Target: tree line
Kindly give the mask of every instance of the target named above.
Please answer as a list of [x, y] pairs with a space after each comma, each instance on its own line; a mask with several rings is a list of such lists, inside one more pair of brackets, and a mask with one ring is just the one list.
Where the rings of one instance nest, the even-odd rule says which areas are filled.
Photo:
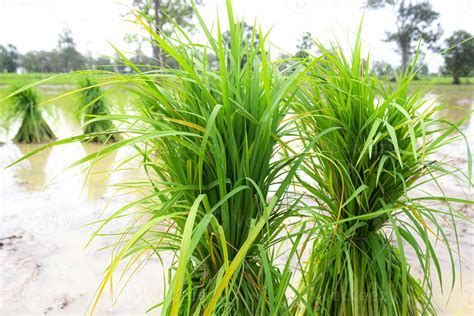
[[56, 73], [69, 72], [98, 66], [111, 63], [110, 59], [105, 57], [100, 57], [94, 58], [88, 55], [84, 55], [78, 51], [70, 30], [66, 28], [58, 37], [58, 41], [57, 45], [53, 50], [47, 51], [43, 50], [35, 51], [29, 51], [21, 55], [13, 44], [7, 44], [6, 46], [0, 45], [0, 72], [27, 72]]

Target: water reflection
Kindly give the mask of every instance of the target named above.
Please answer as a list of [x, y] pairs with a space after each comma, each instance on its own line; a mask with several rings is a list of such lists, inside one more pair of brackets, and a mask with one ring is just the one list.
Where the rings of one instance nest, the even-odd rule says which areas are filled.
[[473, 102], [471, 98], [471, 100], [465, 99], [449, 99], [448, 107], [441, 112], [441, 115], [446, 118], [453, 122], [457, 122], [467, 117], [467, 119], [461, 126], [462, 129], [467, 130], [471, 124], [471, 115], [473, 108]]
[[[85, 169], [84, 167], [85, 179], [85, 192], [90, 199], [97, 199], [105, 197], [109, 186], [111, 174], [115, 161], [117, 152], [115, 151], [106, 156], [97, 160], [91, 161]], [[86, 155], [92, 155], [107, 146], [93, 143], [82, 143]]]
[[[74, 192], [77, 198], [84, 197], [90, 200], [94, 200], [113, 197], [114, 193], [111, 184], [133, 181], [137, 181], [138, 177], [136, 162], [131, 162], [123, 164], [123, 160], [130, 157], [131, 152], [126, 149], [112, 152], [103, 158], [89, 162], [74, 168], [68, 168], [72, 164], [85, 156], [95, 153], [108, 146], [91, 143], [75, 143], [46, 149], [7, 169], [4, 168], [45, 144], [20, 144], [8, 143], [0, 146], [0, 163], [2, 192], [18, 190], [26, 193], [43, 192], [54, 192], [59, 196], [71, 196]], [[115, 166], [120, 166], [120, 170], [111, 172]]]
[[[47, 169], [48, 159], [51, 153], [51, 148], [48, 148], [33, 156], [13, 167], [13, 177], [15, 180], [16, 185], [27, 192], [43, 191], [51, 179], [50, 174]], [[15, 153], [16, 160], [31, 152], [39, 148], [44, 145], [34, 144], [36, 145], [28, 144], [15, 145], [10, 145], [5, 148], [6, 149], [10, 148], [12, 153]]]
[[443, 87], [441, 86], [436, 88], [433, 92], [436, 94], [440, 101], [447, 105], [447, 108], [441, 112], [442, 116], [451, 121], [456, 122], [461, 120], [467, 117], [467, 120], [463, 123], [461, 127], [465, 130], [471, 130], [472, 122], [472, 111], [474, 108], [474, 90], [471, 86], [447, 87]]

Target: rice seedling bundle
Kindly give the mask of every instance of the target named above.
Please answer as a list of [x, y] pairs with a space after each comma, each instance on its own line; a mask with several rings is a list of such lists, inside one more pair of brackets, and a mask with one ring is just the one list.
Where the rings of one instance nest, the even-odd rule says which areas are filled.
[[19, 143], [40, 143], [50, 141], [55, 139], [55, 135], [47, 123], [42, 116], [40, 109], [38, 107], [38, 96], [35, 90], [30, 87], [22, 90], [14, 94], [11, 99], [12, 103], [12, 118], [21, 118], [21, 124], [19, 129], [13, 140]]
[[110, 112], [100, 87], [89, 79], [87, 78], [80, 83], [81, 103], [81, 111], [83, 114], [83, 133], [90, 136], [87, 141], [90, 141], [100, 143], [115, 142], [119, 140], [118, 134], [113, 133], [115, 128], [111, 120], [103, 117], [110, 114]]
[[[248, 39], [245, 23], [234, 20], [231, 2], [227, 0], [229, 31], [225, 40], [219, 23], [215, 37], [196, 11], [200, 27], [207, 40], [205, 44], [193, 42], [185, 31], [179, 29], [175, 38], [156, 33], [145, 15], [136, 14], [137, 21], [154, 37], [155, 43], [179, 65], [177, 69], [165, 68], [154, 71], [144, 72], [121, 52], [117, 52], [124, 64], [135, 72], [132, 76], [107, 73], [109, 89], [124, 88], [138, 99], [133, 114], [119, 115], [106, 114], [86, 122], [88, 127], [97, 122], [109, 120], [120, 122], [126, 137], [75, 162], [72, 166], [99, 159], [121, 148], [130, 146], [136, 149], [136, 155], [127, 159], [139, 158], [147, 180], [123, 184], [125, 188], [145, 190], [146, 196], [125, 206], [109, 217], [99, 221], [93, 237], [108, 235], [105, 226], [128, 216], [132, 219], [129, 225], [111, 234], [118, 237], [113, 247], [111, 260], [90, 311], [94, 311], [107, 285], [125, 286], [133, 274], [153, 256], [163, 263], [163, 256], [174, 255], [164, 286], [165, 298], [149, 310], [160, 308], [163, 315], [289, 315], [289, 305], [285, 294], [291, 275], [289, 264], [281, 271], [273, 265], [272, 241], [280, 234], [284, 220], [294, 214], [288, 199], [283, 200], [301, 157], [284, 157], [277, 154], [289, 126], [285, 120], [294, 90], [304, 72], [295, 70], [291, 76], [280, 76], [277, 67], [269, 61], [267, 34], [257, 31], [256, 26]], [[108, 128], [59, 141], [30, 153], [20, 161], [48, 147], [82, 140], [108, 133]], [[84, 88], [84, 104], [95, 105], [105, 95], [87, 84]], [[218, 62], [211, 65], [211, 55], [217, 56]], [[120, 274], [119, 281], [113, 280], [115, 274]]]
[[[268, 60], [269, 54], [266, 48], [268, 34], [258, 33], [255, 27], [250, 39], [245, 37], [245, 24], [234, 20], [231, 4], [227, 1], [229, 24], [229, 43], [223, 40], [221, 28], [217, 26], [217, 37], [213, 36], [197, 12], [200, 26], [207, 38], [208, 44], [195, 44], [181, 29], [176, 38], [165, 37], [151, 29], [146, 16], [137, 15], [137, 20], [153, 37], [162, 50], [177, 61], [180, 67], [176, 69], [163, 68], [158, 71], [144, 72], [118, 50], [125, 66], [135, 70], [135, 75], [118, 75], [110, 80], [111, 88], [124, 86], [140, 100], [136, 105], [136, 115], [102, 115], [103, 120], [115, 120], [129, 125], [126, 130], [128, 137], [80, 160], [77, 164], [102, 157], [124, 146], [135, 147], [149, 181], [129, 184], [130, 188], [137, 187], [148, 189], [148, 195], [119, 210], [112, 216], [104, 220], [94, 236], [101, 235], [105, 224], [128, 215], [133, 216], [132, 224], [118, 232], [119, 238], [103, 282], [98, 292], [99, 298], [122, 261], [128, 262], [123, 273], [131, 273], [153, 254], [162, 261], [162, 254], [175, 253], [175, 258], [168, 273], [164, 300], [150, 309], [159, 307], [164, 315], [216, 314], [221, 315], [278, 315], [290, 313], [285, 294], [290, 277], [289, 267], [281, 271], [272, 265], [271, 243], [281, 231], [281, 223], [294, 213], [282, 202], [299, 158], [278, 158], [276, 153], [288, 126], [284, 122], [294, 88], [303, 72], [296, 70], [292, 76], [281, 77], [276, 67]], [[209, 52], [218, 57], [218, 68], [209, 64]], [[101, 97], [96, 90], [85, 102], [92, 104]], [[141, 219], [137, 220], [131, 207], [138, 207]], [[270, 192], [270, 185], [277, 185], [277, 192]], [[97, 302], [90, 308], [95, 309]]]
[[[436, 242], [447, 248], [448, 258], [451, 264], [453, 279], [455, 275], [455, 246], [451, 246], [441, 223], [447, 216], [450, 220], [462, 216], [454, 209], [453, 202], [473, 204], [473, 202], [445, 195], [438, 182], [450, 176], [466, 180], [463, 172], [433, 156], [440, 147], [464, 138], [455, 124], [436, 118], [442, 106], [428, 106], [424, 100], [426, 91], [408, 86], [416, 73], [412, 68], [392, 86], [381, 81], [369, 70], [369, 59], [364, 60], [361, 55], [360, 34], [349, 59], [339, 45], [326, 48], [319, 46], [322, 56], [308, 74], [294, 107], [296, 112], [305, 114], [297, 125], [304, 145], [316, 139], [311, 156], [302, 165], [308, 179], [300, 177], [300, 183], [312, 197], [314, 205], [303, 209], [313, 213], [316, 227], [313, 232], [314, 245], [299, 288], [299, 301], [294, 312], [299, 315], [402, 315], [435, 314], [432, 299], [432, 266], [442, 283], [440, 259], [435, 249]], [[421, 281], [412, 276], [405, 248], [412, 248], [422, 269]], [[422, 189], [430, 183], [440, 190], [439, 194]], [[428, 202], [443, 202], [447, 205], [430, 206]], [[469, 182], [472, 163], [469, 153]], [[411, 194], [419, 188], [418, 194]]]

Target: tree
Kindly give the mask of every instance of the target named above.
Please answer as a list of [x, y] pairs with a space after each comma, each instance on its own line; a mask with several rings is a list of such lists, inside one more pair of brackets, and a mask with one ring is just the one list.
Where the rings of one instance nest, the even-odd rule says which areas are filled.
[[276, 64], [281, 73], [285, 75], [291, 75], [296, 69], [299, 64], [299, 62], [294, 58], [296, 57], [292, 55], [287, 53], [280, 52], [277, 57]]
[[98, 69], [102, 70], [106, 69], [108, 70], [112, 69], [112, 62], [110, 58], [111, 57], [104, 56], [102, 55], [95, 57], [90, 54], [88, 54], [84, 56], [84, 58], [85, 68], [90, 69]]
[[[249, 45], [252, 40], [252, 37], [254, 37], [253, 45], [254, 47], [258, 47], [260, 43], [260, 35], [258, 31], [254, 30], [254, 27], [250, 25], [245, 22], [241, 22], [243, 23], [235, 24], [236, 27], [239, 27], [243, 29], [244, 34], [242, 44], [241, 42], [242, 47], [245, 47], [245, 45]], [[230, 47], [231, 42], [231, 38], [230, 31], [229, 29], [222, 34], [222, 39], [224, 43]]]
[[298, 41], [297, 46], [297, 52], [295, 56], [298, 58], [305, 58], [309, 56], [309, 52], [313, 49], [314, 45], [314, 43], [312, 39], [312, 36], [310, 32], [304, 32], [301, 37]]
[[315, 44], [312, 38], [312, 34], [309, 32], [304, 32], [298, 40], [296, 46], [297, 50], [294, 56], [286, 53], [280, 53], [278, 59], [277, 57], [278, 63], [278, 67], [283, 74], [288, 75], [292, 74], [299, 66], [301, 62], [296, 59], [303, 59], [309, 57], [310, 52], [314, 52], [313, 49]]
[[25, 68], [29, 72], [61, 72], [61, 66], [57, 50], [49, 51], [30, 51], [21, 56], [20, 61], [21, 66]]
[[86, 64], [92, 65], [91, 58], [86, 58], [77, 50], [70, 30], [65, 29], [59, 36], [57, 48], [51, 51], [30, 51], [21, 56], [20, 61], [20, 65], [24, 67], [29, 72], [42, 72], [46, 73], [57, 72], [68, 72], [76, 70], [84, 69]]
[[59, 34], [57, 50], [58, 50], [58, 56], [61, 67], [61, 72], [69, 72], [75, 70], [84, 69], [85, 60], [81, 53], [77, 51], [75, 42], [74, 41], [71, 30], [65, 28], [62, 33]]
[[453, 76], [453, 84], [460, 84], [460, 77], [465, 76], [469, 76], [472, 71], [474, 71], [474, 40], [473, 35], [463, 30], [457, 30], [450, 37], [445, 40], [446, 47], [444, 48], [447, 50], [444, 55], [445, 61], [445, 70]]
[[394, 78], [394, 70], [390, 64], [388, 62], [384, 61], [375, 61], [372, 66], [372, 71], [380, 78], [387, 78], [392, 79], [393, 76]]
[[[195, 28], [192, 20], [194, 12], [190, 0], [133, 0], [133, 6], [140, 12], [150, 17], [149, 25], [156, 33], [168, 36], [175, 31], [175, 25], [177, 25], [185, 30], [191, 31]], [[152, 45], [153, 57], [160, 66], [163, 64], [164, 59], [165, 59], [161, 50], [157, 45]], [[150, 42], [154, 43], [154, 39], [152, 37]], [[133, 35], [128, 37], [129, 39], [133, 39]], [[196, 3], [200, 3], [200, 1], [196, 1]]]
[[70, 29], [66, 28], [64, 28], [62, 32], [58, 36], [58, 43], [57, 45], [58, 49], [75, 48], [76, 45], [72, 36], [72, 33]]
[[12, 45], [13, 44], [8, 44], [6, 47], [1, 45], [0, 46], [0, 72], [16, 72], [16, 70], [18, 66], [18, 59], [19, 55], [16, 46]]
[[396, 30], [393, 32], [386, 32], [386, 41], [392, 42], [396, 43], [401, 54], [401, 66], [402, 72], [406, 72], [410, 59], [416, 48], [416, 44], [420, 39], [427, 45], [429, 49], [435, 49], [435, 44], [442, 34], [442, 30], [439, 23], [435, 24], [440, 14], [433, 10], [432, 5], [426, 0], [419, 1], [391, 0], [368, 0], [367, 5], [369, 8], [378, 9], [387, 6], [391, 6], [394, 10], [396, 17]]

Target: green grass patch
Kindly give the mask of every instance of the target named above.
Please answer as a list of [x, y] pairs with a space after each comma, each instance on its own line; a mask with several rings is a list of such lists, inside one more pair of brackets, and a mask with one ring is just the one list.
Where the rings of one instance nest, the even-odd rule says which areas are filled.
[[411, 84], [417, 86], [415, 85], [424, 84], [428, 84], [436, 86], [440, 85], [441, 86], [465, 87], [467, 88], [470, 86], [471, 90], [474, 83], [474, 77], [464, 77], [460, 78], [461, 82], [461, 84], [457, 85], [453, 84], [453, 78], [451, 77], [439, 76], [429, 76], [427, 77], [422, 77], [413, 81]]
[[[0, 73], [0, 85], [8, 85], [21, 86], [27, 84], [44, 80], [46, 80], [45, 84], [52, 85], [75, 85], [78, 83], [78, 79], [72, 76], [68, 76], [64, 74], [44, 73], [30, 73], [26, 74], [4, 73]], [[50, 78], [54, 78], [55, 79], [47, 80]]]
[[[175, 253], [175, 259], [167, 274], [164, 300], [151, 308], [160, 308], [163, 315], [227, 314], [232, 315], [287, 315], [291, 310], [285, 294], [291, 275], [289, 267], [281, 271], [273, 264], [276, 255], [272, 249], [272, 243], [283, 229], [282, 223], [294, 214], [289, 199], [284, 199], [291, 180], [302, 157], [286, 157], [276, 154], [291, 126], [285, 119], [295, 87], [304, 73], [303, 68], [290, 76], [280, 76], [277, 66], [269, 61], [267, 34], [254, 31], [250, 39], [246, 39], [245, 23], [234, 20], [231, 4], [228, 0], [229, 42], [224, 42], [220, 31], [216, 39], [199, 16], [200, 26], [207, 39], [206, 45], [197, 44], [189, 39], [185, 31], [179, 30], [179, 40], [155, 33], [144, 16], [137, 16], [137, 20], [153, 37], [162, 50], [174, 58], [181, 67], [177, 69], [165, 69], [144, 73], [123, 55], [124, 65], [134, 70], [135, 74], [126, 76], [118, 74], [100, 83], [106, 86], [101, 96], [123, 89], [135, 99], [134, 108], [127, 115], [103, 115], [101, 119], [109, 119], [122, 126], [125, 138], [76, 162], [75, 165], [101, 158], [123, 147], [134, 147], [137, 154], [126, 159], [139, 158], [147, 180], [123, 185], [129, 188], [139, 188], [145, 192], [145, 197], [124, 207], [101, 223], [93, 237], [108, 234], [101, 229], [107, 224], [125, 216], [132, 217], [130, 225], [120, 229], [114, 236], [118, 236], [110, 263], [97, 295], [98, 300], [108, 285], [126, 285], [129, 274], [133, 275], [138, 265], [155, 254], [159, 261], [163, 254]], [[54, 145], [97, 137], [100, 132], [58, 141]], [[218, 57], [219, 66], [217, 70], [210, 63], [208, 51]], [[99, 99], [97, 90], [90, 100], [90, 104]], [[112, 282], [113, 276], [118, 274], [122, 276]], [[138, 206], [139, 214], [131, 210]], [[97, 300], [90, 308], [96, 308]]]
[[3, 85], [23, 86], [28, 84], [35, 83], [36, 86], [40, 85], [47, 86], [76, 86], [88, 78], [96, 80], [107, 78], [110, 74], [110, 72], [104, 71], [85, 70], [71, 73], [28, 73], [24, 74], [8, 73], [0, 73], [0, 87]]

